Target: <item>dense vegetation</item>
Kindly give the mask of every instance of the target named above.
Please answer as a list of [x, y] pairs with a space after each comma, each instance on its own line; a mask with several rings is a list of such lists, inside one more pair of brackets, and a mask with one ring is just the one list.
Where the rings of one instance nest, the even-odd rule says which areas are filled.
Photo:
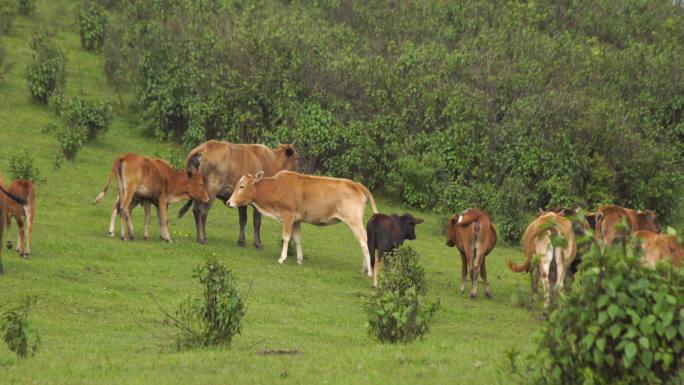
[[354, 0], [245, 2], [236, 0], [126, 1], [119, 3], [119, 19], [105, 45], [106, 69], [110, 81], [118, 87], [133, 86], [149, 132], [193, 146], [211, 137], [244, 142], [297, 141], [309, 171], [353, 178], [396, 195], [411, 206], [457, 210], [480, 205], [493, 212], [506, 238], [518, 242], [524, 211], [559, 205], [583, 204], [590, 208], [609, 201], [637, 208], [654, 208], [665, 223], [677, 215], [684, 182], [682, 159], [684, 148], [684, 9], [668, 1], [483, 2], [479, 1], [367, 2]]

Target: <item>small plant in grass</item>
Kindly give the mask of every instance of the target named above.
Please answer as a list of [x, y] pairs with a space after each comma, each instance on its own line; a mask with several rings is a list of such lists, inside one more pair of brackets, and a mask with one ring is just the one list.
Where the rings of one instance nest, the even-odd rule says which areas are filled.
[[44, 34], [34, 34], [30, 45], [33, 50], [33, 62], [27, 67], [26, 74], [30, 93], [33, 99], [39, 103], [46, 104], [50, 96], [64, 86], [65, 78], [66, 56], [59, 46], [51, 39]]
[[57, 134], [57, 138], [64, 157], [68, 160], [75, 160], [76, 155], [81, 148], [87, 137], [86, 131], [80, 126], [65, 126]]
[[112, 107], [108, 102], [104, 102], [96, 103], [81, 96], [79, 96], [71, 99], [64, 100], [60, 103], [55, 102], [59, 109], [59, 114], [67, 126], [76, 128], [81, 127], [86, 133], [87, 141], [94, 141], [99, 134], [107, 130], [111, 119]]
[[9, 349], [22, 358], [32, 355], [36, 353], [40, 344], [40, 338], [38, 334], [29, 327], [28, 316], [31, 309], [35, 303], [35, 299], [31, 297], [26, 297], [23, 303], [19, 306], [4, 312], [0, 317], [0, 326], [2, 329], [2, 336]]
[[196, 268], [194, 276], [204, 287], [202, 298], [189, 299], [179, 305], [178, 309], [173, 315], [165, 311], [166, 319], [164, 323], [172, 326], [176, 331], [173, 338], [177, 349], [213, 346], [218, 345], [229, 345], [235, 335], [240, 333], [243, 325], [242, 320], [246, 311], [244, 302], [237, 290], [231, 270], [213, 258]]
[[594, 245], [588, 253], [584, 254], [579, 276], [576, 280], [572, 291], [561, 294], [538, 335], [536, 351], [523, 358], [517, 351], [508, 351], [507, 356], [507, 367], [520, 384], [662, 384], [672, 382], [684, 366], [684, 274], [669, 263], [652, 268], [644, 267], [639, 254], [634, 252], [629, 242], [619, 246], [610, 247], [603, 253]]
[[16, 16], [16, 3], [12, 0], [0, 0], [0, 33], [7, 34], [11, 29], [13, 23]]
[[23, 179], [32, 181], [37, 184], [40, 184], [44, 182], [39, 170], [34, 164], [34, 160], [30, 151], [26, 149], [24, 149], [11, 153], [9, 157], [7, 170], [10, 178], [13, 179]]
[[386, 255], [386, 260], [379, 276], [377, 288], [368, 299], [365, 308], [368, 318], [367, 329], [370, 336], [378, 341], [392, 343], [403, 342], [409, 342], [426, 334], [433, 316], [439, 307], [439, 301], [432, 302], [425, 299], [426, 288], [423, 268], [418, 263], [419, 256], [415, 250], [407, 245], [405, 245], [395, 251]]
[[86, 0], [76, 8], [76, 18], [78, 23], [82, 49], [83, 48], [90, 51], [98, 50], [103, 46], [104, 42], [108, 19], [105, 11], [96, 1]]
[[35, 0], [16, 0], [18, 13], [25, 16], [30, 16], [34, 14], [36, 9]]

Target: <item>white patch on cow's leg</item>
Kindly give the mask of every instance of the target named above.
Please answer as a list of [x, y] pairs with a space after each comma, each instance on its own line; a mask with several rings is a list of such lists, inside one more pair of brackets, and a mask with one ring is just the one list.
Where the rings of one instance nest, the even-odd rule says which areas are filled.
[[554, 257], [554, 252], [552, 244], [551, 245], [550, 240], [547, 235], [544, 239], [545, 240], [544, 244], [546, 248], [543, 252], [541, 261], [540, 262], [540, 272], [542, 283], [544, 290], [545, 301], [544, 306], [546, 309], [550, 303], [550, 289], [549, 274], [550, 266], [551, 262]]
[[30, 248], [32, 235], [33, 215], [34, 211], [32, 206], [26, 205], [24, 207], [26, 219], [25, 223], [26, 229], [24, 255], [26, 257], [30, 256], [31, 252]]
[[119, 203], [119, 199], [118, 196], [113, 206], [112, 211], [109, 227], [109, 231], [108, 232], [110, 237], [114, 237], [115, 226], [115, 222], [117, 214], [117, 206]]
[[557, 278], [555, 288], [557, 292], [563, 290], [564, 284], [565, 272], [565, 268], [563, 254], [563, 248], [557, 248], [555, 253], [556, 261], [557, 272], [556, 276]]
[[293, 237], [295, 241], [296, 247], [297, 259], [297, 263], [302, 266], [303, 260], [303, 255], [301, 247], [301, 226], [299, 222], [296, 222], [293, 226]]
[[283, 245], [281, 253], [281, 256], [278, 261], [281, 264], [283, 264], [287, 258], [287, 255], [289, 243], [293, 230], [293, 221], [289, 218], [282, 218], [283, 227], [282, 231]]
[[145, 202], [143, 203], [144, 211], [144, 240], [148, 240], [149, 238], [149, 228], [151, 217], [150, 203], [149, 202]]

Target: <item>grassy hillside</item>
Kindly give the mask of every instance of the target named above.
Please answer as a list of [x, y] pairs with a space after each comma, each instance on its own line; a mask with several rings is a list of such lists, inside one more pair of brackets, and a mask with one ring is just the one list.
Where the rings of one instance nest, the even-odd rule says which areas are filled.
[[[512, 347], [525, 351], [531, 348], [531, 331], [538, 326], [533, 313], [511, 306], [509, 296], [517, 285], [527, 285], [527, 279], [507, 271], [504, 260], [522, 257], [518, 251], [499, 246], [487, 260], [494, 299], [485, 299], [481, 288], [477, 301], [457, 294], [461, 264], [455, 250], [447, 248], [435, 215], [420, 213], [427, 221], [418, 227], [418, 240], [414, 242], [426, 270], [430, 296], [439, 297], [443, 305], [426, 340], [403, 346], [382, 346], [367, 339], [364, 327], [363, 299], [370, 291], [370, 281], [360, 275], [361, 253], [350, 231], [343, 224], [324, 228], [303, 226], [304, 266], [297, 266], [293, 257], [282, 266], [278, 264], [280, 226], [266, 218], [262, 229], [265, 247], [261, 251], [237, 247], [237, 213], [217, 203], [209, 215], [207, 246], [195, 243], [192, 216], [171, 220], [170, 228], [174, 243], [167, 244], [159, 240], [126, 242], [106, 237], [113, 192], [99, 206], [91, 206], [92, 199], [101, 190], [115, 155], [131, 151], [149, 155], [166, 151], [170, 147], [139, 135], [136, 118], [118, 104], [110, 131], [80, 152], [75, 160], [54, 171], [53, 162], [59, 151], [54, 134], [44, 134], [41, 129], [58, 119], [49, 109], [30, 103], [23, 71], [30, 60], [29, 38], [37, 24], [50, 28], [68, 55], [67, 94], [81, 93], [116, 103], [119, 97], [105, 82], [100, 56], [80, 50], [70, 1], [38, 1], [37, 14], [31, 19], [18, 17], [10, 34], [0, 38], [14, 66], [0, 90], [0, 153], [4, 156], [18, 148], [29, 148], [47, 181], [38, 187], [36, 218], [31, 259], [22, 261], [14, 252], [4, 252], [5, 275], [0, 277], [0, 307], [17, 304], [25, 294], [39, 298], [30, 320], [43, 339], [37, 356], [20, 361], [2, 344], [0, 348], [0, 383], [183, 383], [202, 384], [233, 383], [506, 383], [500, 369], [505, 349]], [[233, 269], [243, 292], [251, 286], [243, 334], [236, 337], [232, 347], [175, 353], [160, 351], [160, 341], [151, 335], [161, 317], [152, 296], [169, 310], [188, 295], [197, 295], [201, 289], [192, 277], [193, 268], [213, 254]], [[261, 356], [256, 353], [266, 349], [296, 349], [301, 353], [293, 356]], [[405, 211], [380, 199], [379, 205], [382, 212]], [[135, 212], [136, 231], [142, 232], [142, 209]], [[170, 209], [175, 216], [180, 204]], [[7, 168], [3, 157], [0, 169]]]

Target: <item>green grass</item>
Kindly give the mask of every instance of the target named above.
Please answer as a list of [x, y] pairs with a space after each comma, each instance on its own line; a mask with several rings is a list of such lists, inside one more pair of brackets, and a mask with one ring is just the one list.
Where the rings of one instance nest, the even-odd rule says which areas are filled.
[[[361, 252], [350, 231], [343, 224], [322, 228], [303, 226], [304, 266], [297, 266], [293, 256], [282, 266], [278, 265], [280, 226], [266, 217], [262, 226], [263, 250], [237, 247], [237, 213], [216, 203], [209, 216], [207, 246], [195, 243], [193, 218], [174, 219], [180, 204], [173, 205], [170, 228], [174, 243], [168, 244], [158, 240], [156, 223], [151, 241], [124, 242], [106, 237], [113, 192], [97, 207], [90, 204], [103, 185], [115, 156], [130, 151], [151, 155], [171, 147], [141, 135], [141, 123], [118, 104], [111, 128], [95, 145], [85, 146], [74, 162], [67, 162], [57, 171], [52, 167], [59, 150], [54, 134], [40, 133], [47, 124], [58, 120], [50, 109], [31, 103], [23, 73], [30, 60], [29, 40], [31, 31], [39, 25], [48, 26], [68, 53], [67, 94], [84, 94], [115, 103], [120, 97], [106, 84], [100, 55], [81, 51], [70, 2], [38, 1], [37, 15], [30, 19], [18, 17], [10, 34], [0, 38], [14, 67], [0, 90], [0, 155], [18, 148], [29, 148], [47, 181], [38, 187], [36, 218], [31, 260], [22, 260], [13, 252], [4, 251], [5, 275], [0, 277], [0, 307], [18, 304], [25, 294], [39, 298], [30, 320], [43, 339], [37, 356], [20, 361], [4, 345], [0, 346], [0, 383], [198, 383], [508, 383], [502, 369], [505, 349], [531, 350], [531, 331], [539, 326], [535, 314], [511, 305], [509, 297], [518, 284], [528, 288], [527, 277], [511, 273], [505, 266], [506, 259], [522, 259], [520, 251], [498, 246], [487, 260], [494, 299], [485, 299], [482, 286], [476, 301], [458, 293], [461, 263], [456, 250], [446, 247], [435, 214], [411, 212], [427, 219], [417, 230], [418, 240], [412, 243], [422, 256], [431, 297], [438, 297], [443, 304], [426, 339], [411, 344], [392, 346], [378, 344], [367, 338], [362, 303], [370, 291], [370, 280], [360, 275]], [[232, 268], [244, 293], [251, 286], [244, 330], [231, 347], [180, 352], [162, 351], [153, 333], [163, 316], [156, 306], [152, 295], [168, 310], [189, 295], [199, 295], [201, 288], [192, 277], [193, 268], [212, 255]], [[297, 349], [301, 354], [291, 356], [263, 356], [256, 353], [266, 349]], [[402, 212], [408, 210], [378, 199], [381, 212]], [[142, 233], [142, 209], [135, 211], [136, 231]], [[4, 157], [0, 169], [7, 169]]]

